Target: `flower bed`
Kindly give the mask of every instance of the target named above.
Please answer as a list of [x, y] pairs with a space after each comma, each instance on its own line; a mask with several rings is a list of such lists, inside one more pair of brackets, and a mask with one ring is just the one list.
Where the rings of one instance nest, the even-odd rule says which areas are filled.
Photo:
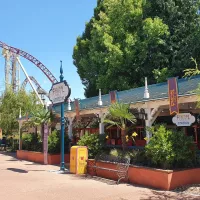
[[[37, 152], [21, 150], [18, 150], [17, 153], [17, 158], [23, 160], [25, 160], [38, 163], [44, 164], [44, 154], [41, 152]], [[48, 164], [52, 165], [56, 164], [60, 164], [60, 154], [48, 154]], [[69, 163], [70, 158], [69, 154], [65, 154], [65, 163]]]
[[[200, 183], [200, 168], [191, 169], [179, 170], [173, 171], [175, 170], [163, 170], [151, 168], [135, 166], [130, 166], [128, 172], [128, 180], [124, 180], [125, 182], [129, 182], [135, 184], [141, 185], [164, 190], [172, 190], [178, 187], [185, 185], [192, 184], [196, 184]], [[115, 180], [117, 179], [116, 173], [105, 170], [99, 169], [96, 170], [96, 175], [101, 177], [110, 179]], [[97, 161], [96, 165], [103, 167], [112, 169], [116, 168], [116, 164], [102, 161]], [[92, 172], [93, 171], [89, 170], [88, 173]]]

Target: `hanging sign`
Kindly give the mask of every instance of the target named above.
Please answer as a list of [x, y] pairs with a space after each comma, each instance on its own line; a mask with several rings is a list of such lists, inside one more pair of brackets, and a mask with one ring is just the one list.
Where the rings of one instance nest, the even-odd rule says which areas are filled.
[[117, 99], [116, 94], [117, 96], [116, 91], [110, 91], [110, 100], [111, 104], [116, 103]]
[[189, 113], [180, 113], [178, 114], [172, 118], [173, 123], [177, 125], [178, 126], [189, 126], [193, 123], [195, 122], [195, 117]]
[[63, 82], [60, 82], [53, 84], [51, 89], [49, 93], [49, 98], [54, 105], [56, 104], [63, 103], [65, 102], [70, 95], [71, 94], [71, 90], [69, 86], [66, 81], [61, 81]]
[[179, 113], [178, 100], [178, 91], [177, 82], [177, 78], [173, 77], [175, 78], [172, 78], [168, 79], [168, 89], [169, 101], [169, 105], [170, 115]]

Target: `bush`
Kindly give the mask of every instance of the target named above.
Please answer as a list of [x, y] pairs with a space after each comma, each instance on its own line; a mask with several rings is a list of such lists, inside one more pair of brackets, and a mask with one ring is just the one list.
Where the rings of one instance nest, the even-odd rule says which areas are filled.
[[192, 138], [187, 136], [182, 132], [180, 132], [172, 130], [167, 130], [165, 126], [163, 125], [159, 125], [161, 126], [151, 128], [150, 131], [152, 132], [153, 136], [148, 144], [145, 148], [147, 157], [149, 158], [152, 164], [156, 167], [160, 167], [164, 169], [181, 168], [189, 167], [193, 167], [195, 163], [195, 157], [196, 153], [194, 148], [194, 144]]
[[[52, 154], [56, 154], [61, 152], [61, 141], [60, 132], [59, 132], [56, 130], [55, 130], [49, 135], [48, 140], [48, 152]], [[65, 153], [69, 152], [69, 139], [67, 135], [65, 135], [65, 145], [64, 143], [65, 149]]]
[[145, 153], [144, 149], [140, 149], [126, 150], [124, 151], [120, 149], [111, 149], [109, 153], [109, 154], [111, 157], [112, 160], [112, 157], [119, 158], [128, 158], [130, 159], [130, 163], [136, 165], [140, 165], [145, 166], [143, 165], [148, 165], [148, 160]]
[[22, 149], [24, 150], [33, 151], [42, 152], [42, 148], [43, 150], [42, 145], [43, 147], [41, 137], [37, 134], [33, 133], [26, 133], [28, 134], [23, 134], [22, 139]]
[[131, 156], [131, 152], [129, 151], [124, 151], [120, 149], [111, 149], [109, 155], [114, 156], [112, 157], [124, 158], [122, 157], [129, 158], [130, 160]]
[[94, 134], [88, 135], [90, 134], [85, 134], [85, 135], [81, 137], [77, 144], [80, 146], [87, 146], [88, 148], [88, 156], [89, 158], [93, 158], [99, 153], [103, 150], [103, 148], [105, 145], [105, 134], [100, 135], [98, 134]]

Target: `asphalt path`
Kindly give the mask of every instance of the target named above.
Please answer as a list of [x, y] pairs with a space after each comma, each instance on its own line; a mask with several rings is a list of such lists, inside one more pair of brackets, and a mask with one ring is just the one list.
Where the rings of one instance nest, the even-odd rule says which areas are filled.
[[94, 178], [71, 174], [67, 173], [63, 174], [59, 174], [59, 166], [43, 165], [25, 161], [22, 161], [15, 158], [15, 154], [5, 153], [0, 152], [0, 200], [169, 200], [195, 200], [200, 199], [199, 197], [189, 196], [179, 193], [170, 192], [155, 190], [134, 185], [123, 184], [116, 185], [114, 181], [98, 178]]

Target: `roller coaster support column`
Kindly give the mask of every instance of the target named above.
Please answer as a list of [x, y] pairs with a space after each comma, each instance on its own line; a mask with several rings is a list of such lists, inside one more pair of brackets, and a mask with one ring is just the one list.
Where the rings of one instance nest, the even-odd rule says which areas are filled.
[[18, 57], [16, 58], [25, 75], [29, 82], [32, 88], [39, 99], [40, 103], [44, 106], [44, 102], [43, 102], [35, 88], [32, 83], [26, 71]]

